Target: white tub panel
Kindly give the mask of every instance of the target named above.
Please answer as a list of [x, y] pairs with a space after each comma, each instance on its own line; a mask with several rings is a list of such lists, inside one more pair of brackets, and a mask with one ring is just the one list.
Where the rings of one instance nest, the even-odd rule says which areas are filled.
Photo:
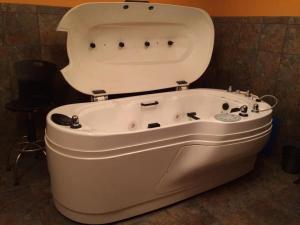
[[[46, 135], [45, 141], [47, 145], [54, 149], [58, 150], [60, 154], [64, 154], [70, 157], [79, 158], [109, 158], [126, 154], [142, 151], [145, 149], [151, 149], [158, 148], [162, 146], [169, 146], [177, 144], [175, 143], [180, 143], [184, 145], [192, 143], [196, 145], [211, 146], [218, 146], [228, 144], [235, 144], [235, 143], [248, 141], [253, 139], [261, 137], [271, 132], [272, 124], [267, 124], [267, 125], [257, 129], [245, 132], [228, 135], [217, 136], [201, 134], [194, 134], [190, 135], [188, 134], [181, 136], [168, 139], [163, 139], [138, 145], [126, 146], [119, 148], [102, 150], [88, 149], [78, 149], [68, 148], [64, 146], [57, 144], [51, 139]], [[100, 143], [102, 138], [98, 137]]]
[[[202, 184], [193, 188], [180, 192], [176, 192], [156, 199], [126, 208], [122, 210], [112, 212], [103, 214], [87, 214], [80, 212], [73, 211], [65, 207], [58, 202], [54, 199], [55, 205], [60, 212], [64, 215], [78, 222], [84, 223], [95, 224], [100, 224], [109, 223], [131, 217], [155, 210], [160, 208], [177, 202], [188, 198], [210, 189], [230, 181], [239, 177], [247, 173], [254, 168], [253, 166], [256, 159], [256, 155], [251, 157], [247, 158], [228, 164], [218, 168], [216, 166], [215, 170], [210, 173], [210, 177], [206, 176], [201, 178]], [[217, 178], [219, 179], [212, 179], [211, 177]], [[220, 174], [220, 170], [222, 170], [222, 174]]]
[[[142, 132], [114, 135], [108, 135], [102, 136], [90, 135], [87, 133], [68, 133], [55, 129], [47, 128], [47, 137], [56, 144], [64, 147], [65, 148], [80, 151], [105, 151], [114, 149], [125, 148], [133, 146], [143, 145], [155, 142], [162, 142], [181, 138], [185, 139], [200, 135], [200, 137], [195, 137], [195, 139], [210, 140], [220, 141], [234, 139], [254, 135], [270, 128], [270, 120], [267, 118], [261, 121], [256, 121], [257, 129], [251, 127], [247, 129], [236, 129], [234, 133], [230, 133], [231, 129], [230, 125], [218, 123], [211, 123], [202, 121], [188, 124], [184, 124], [177, 127], [153, 129], [146, 132]], [[258, 129], [258, 128], [264, 127], [260, 130]]]
[[86, 213], [98, 213], [100, 214], [115, 211], [153, 199], [154, 195], [153, 191], [160, 178], [166, 170], [171, 161], [176, 154], [179, 147], [173, 146], [171, 147], [162, 147], [158, 149], [106, 159], [90, 159], [70, 158], [64, 155], [59, 154], [53, 149], [47, 147], [47, 154], [49, 169], [51, 172], [51, 182], [53, 197], [66, 207], [75, 211]]
[[157, 187], [157, 193], [164, 193], [176, 191], [181, 191], [201, 184], [201, 177], [208, 177], [213, 180], [218, 179], [210, 173], [218, 167], [220, 167], [219, 175], [222, 176], [222, 166], [257, 154], [265, 143], [269, 135], [268, 133], [265, 137], [250, 141], [236, 144], [232, 144], [220, 146], [187, 145], [181, 148]]
[[[55, 199], [66, 208], [85, 214], [101, 214], [110, 213], [160, 198], [164, 197], [174, 192], [187, 191], [197, 186], [206, 189], [227, 181], [245, 173], [244, 170], [235, 172], [234, 177], [226, 171], [223, 170], [222, 167], [228, 168], [232, 162], [232, 165], [246, 158], [255, 158], [256, 153], [260, 150], [267, 139], [266, 135], [259, 139], [255, 139], [249, 142], [220, 146], [217, 147], [209, 146], [192, 145], [184, 147], [180, 144], [176, 146], [158, 148], [150, 151], [144, 151], [107, 159], [81, 159], [69, 158], [48, 147], [47, 153], [49, 168], [51, 175], [52, 192]], [[248, 165], [246, 171], [250, 170]], [[212, 180], [208, 182], [207, 177]], [[226, 181], [223, 181], [225, 175]], [[212, 185], [207, 187], [207, 184]]]

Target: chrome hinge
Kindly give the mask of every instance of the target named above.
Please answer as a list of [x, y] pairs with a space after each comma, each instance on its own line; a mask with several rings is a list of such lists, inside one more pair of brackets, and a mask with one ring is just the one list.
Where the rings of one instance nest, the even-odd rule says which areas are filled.
[[104, 96], [91, 96], [91, 101], [94, 102], [103, 101], [108, 100], [108, 96], [106, 95], [102, 95]]
[[129, 2], [143, 3], [149, 3], [149, 1], [147, 0], [126, 0], [123, 2], [128, 2], [131, 3]]
[[96, 95], [91, 96], [91, 101], [94, 102], [103, 101], [108, 100], [108, 95], [107, 95], [105, 90], [93, 90], [92, 93]]
[[176, 82], [178, 86], [176, 86], [176, 90], [179, 91], [180, 91], [188, 89], [188, 82], [187, 82], [183, 80], [179, 81]]

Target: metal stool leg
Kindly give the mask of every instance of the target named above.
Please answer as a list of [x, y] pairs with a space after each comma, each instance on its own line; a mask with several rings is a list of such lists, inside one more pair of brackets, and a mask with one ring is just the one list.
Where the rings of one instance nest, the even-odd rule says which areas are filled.
[[14, 171], [14, 185], [18, 185], [19, 184], [18, 169], [18, 163], [22, 155], [22, 152], [20, 152], [17, 157], [15, 162]]
[[12, 168], [11, 163], [11, 157], [13, 153], [17, 146], [21, 145], [25, 145], [27, 142], [24, 141], [25, 138], [27, 138], [27, 136], [23, 136], [22, 139], [23, 141], [16, 144], [13, 144], [10, 148], [9, 152], [7, 156], [6, 167], [7, 171], [11, 171]]
[[28, 153], [38, 153], [42, 152], [46, 157], [46, 153], [43, 140], [38, 140], [36, 135], [35, 126], [34, 116], [34, 112], [31, 112], [27, 114], [27, 127], [28, 129], [27, 134], [28, 135], [23, 137], [23, 141], [20, 143], [16, 144], [11, 148], [7, 158], [7, 170], [11, 170], [11, 165], [10, 160], [11, 162], [11, 156], [16, 146], [19, 145], [20, 149], [19, 147], [18, 153], [14, 166], [14, 184], [16, 185], [20, 184], [19, 183], [18, 164], [23, 154]]
[[14, 167], [14, 184], [17, 185], [19, 184], [18, 164], [20, 159], [21, 159], [22, 155], [26, 153], [35, 153], [42, 152], [46, 157], [46, 153], [44, 147], [39, 144], [35, 143], [27, 142], [23, 142], [25, 143], [20, 143], [25, 145], [19, 152], [16, 159]]

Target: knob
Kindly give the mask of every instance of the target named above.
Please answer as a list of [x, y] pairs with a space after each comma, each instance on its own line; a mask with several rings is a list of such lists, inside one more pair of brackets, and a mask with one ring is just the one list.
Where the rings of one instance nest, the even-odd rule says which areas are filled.
[[244, 105], [240, 107], [240, 111], [239, 115], [243, 117], [248, 117], [248, 112], [247, 114], [248, 110], [248, 106]]
[[258, 113], [259, 111], [259, 104], [255, 103], [253, 105], [252, 112], [254, 112]]
[[147, 41], [144, 43], [145, 47], [148, 47], [146, 48], [150, 47], [150, 43], [151, 42]]
[[81, 128], [81, 124], [79, 123], [79, 119], [77, 115], [73, 115], [71, 119], [71, 125], [69, 126], [73, 129], [76, 129]]
[[228, 103], [224, 103], [222, 106], [222, 109], [226, 111], [229, 109], [229, 104]]
[[240, 111], [243, 113], [247, 113], [248, 109], [249, 108], [245, 105], [244, 105], [240, 107]]
[[124, 48], [125, 47], [125, 43], [123, 42], [119, 42], [119, 46], [120, 48]]
[[174, 42], [170, 40], [169, 42], [168, 40], [168, 45], [171, 46], [175, 43]]
[[91, 44], [90, 42], [90, 48], [92, 48], [92, 49], [96, 48], [96, 44], [92, 42]]

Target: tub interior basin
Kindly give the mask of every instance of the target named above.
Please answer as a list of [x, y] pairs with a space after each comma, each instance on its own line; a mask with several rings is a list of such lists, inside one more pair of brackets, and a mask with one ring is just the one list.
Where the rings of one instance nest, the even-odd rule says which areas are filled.
[[203, 121], [216, 121], [215, 114], [224, 113], [222, 106], [224, 103], [228, 103], [231, 108], [239, 107], [246, 103], [241, 100], [226, 98], [223, 96], [217, 96], [209, 94], [204, 96], [194, 95], [173, 95], [167, 94], [165, 95], [150, 95], [143, 98], [129, 98], [125, 100], [120, 99], [103, 102], [81, 109], [78, 115], [82, 126], [95, 132], [108, 133], [118, 133], [138, 131], [149, 129], [155, 129], [161, 127], [173, 126], [186, 123], [195, 123]]

